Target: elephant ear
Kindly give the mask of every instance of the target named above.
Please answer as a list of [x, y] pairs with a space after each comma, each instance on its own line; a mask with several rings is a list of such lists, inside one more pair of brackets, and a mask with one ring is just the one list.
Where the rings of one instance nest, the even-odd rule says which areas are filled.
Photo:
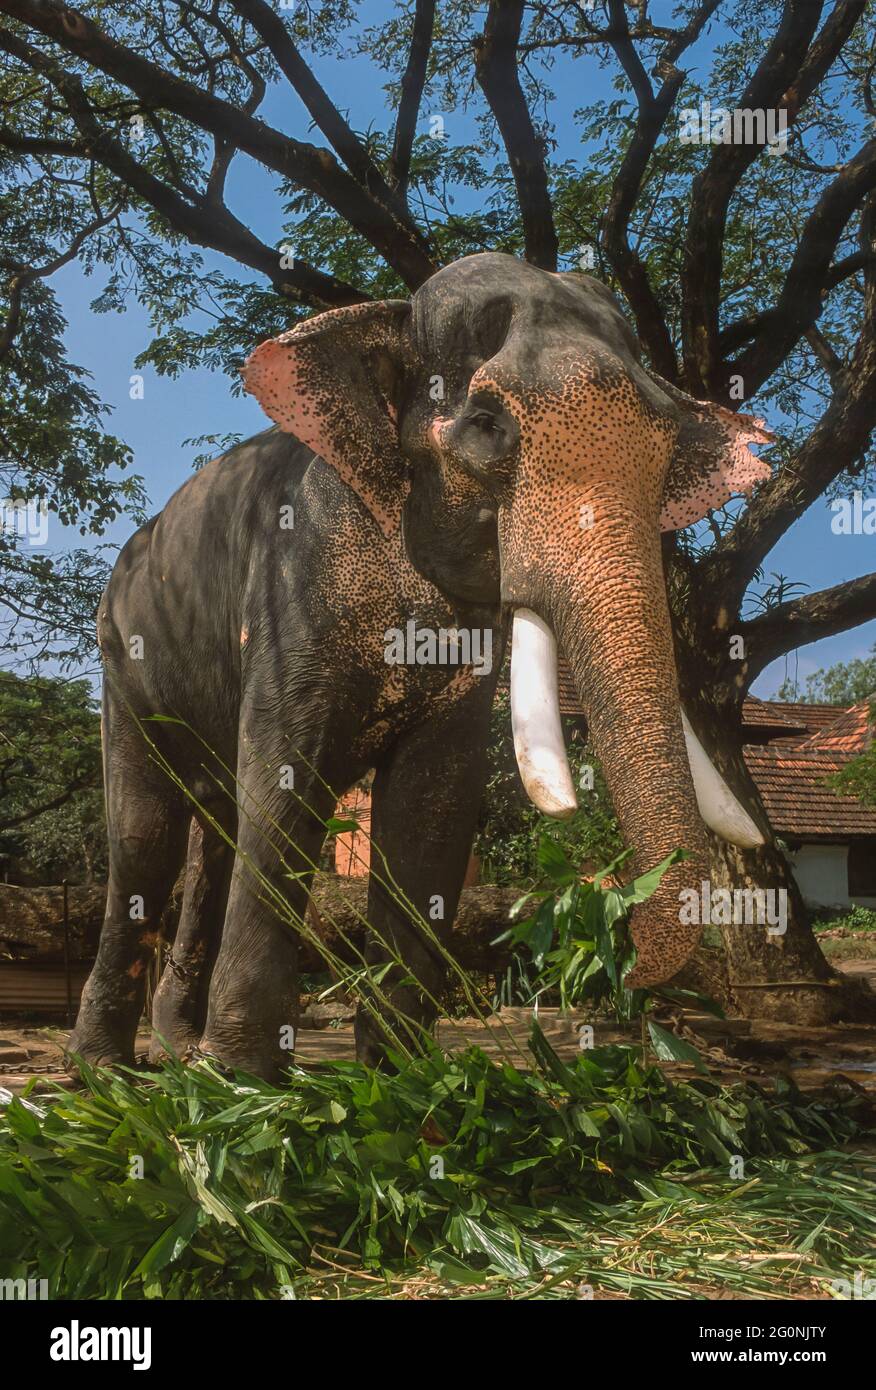
[[397, 425], [398, 397], [408, 348], [406, 332], [411, 307], [407, 300], [388, 300], [327, 311], [258, 346], [242, 368], [245, 390], [256, 397], [268, 416], [283, 430], [293, 434], [335, 469], [362, 501], [387, 537], [399, 526], [406, 487], [404, 463], [400, 451]]
[[708, 511], [722, 506], [736, 493], [746, 492], [772, 475], [769, 464], [755, 455], [748, 446], [756, 442], [770, 442], [773, 437], [759, 418], [734, 412], [714, 403], [697, 401], [655, 375], [651, 374], [662, 390], [674, 401], [680, 412], [680, 427], [665, 481], [661, 514], [661, 529], [665, 531], [681, 529], [701, 519]]

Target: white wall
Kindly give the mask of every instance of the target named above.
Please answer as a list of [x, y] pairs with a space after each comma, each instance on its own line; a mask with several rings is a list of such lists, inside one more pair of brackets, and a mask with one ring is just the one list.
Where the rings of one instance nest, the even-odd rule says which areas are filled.
[[789, 855], [794, 875], [807, 905], [822, 906], [849, 905], [851, 901], [848, 892], [848, 846], [831, 844], [808, 844]]

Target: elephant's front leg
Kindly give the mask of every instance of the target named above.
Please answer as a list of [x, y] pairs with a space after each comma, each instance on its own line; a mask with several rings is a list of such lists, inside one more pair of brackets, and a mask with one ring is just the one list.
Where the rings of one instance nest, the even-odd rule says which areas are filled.
[[[316, 749], [291, 756], [286, 746], [275, 747], [273, 752], [250, 755], [238, 770], [238, 822], [236, 855], [220, 947], [210, 983], [206, 1023], [199, 1050], [227, 1066], [275, 1080], [290, 1063], [298, 1021], [298, 925], [304, 919], [312, 870], [325, 835], [325, 821], [331, 814], [335, 800], [307, 765], [318, 767]], [[243, 747], [253, 748], [253, 736], [243, 739]]]
[[406, 1045], [434, 1020], [446, 972], [446, 961], [431, 936], [432, 932], [446, 947], [465, 875], [486, 775], [486, 754], [494, 680], [479, 677], [475, 690], [447, 713], [402, 736], [377, 772], [373, 789], [371, 871], [368, 902], [369, 940], [367, 958], [370, 966], [395, 962], [358, 1007], [356, 1023], [357, 1057], [373, 1066], [381, 1062], [396, 1038]]

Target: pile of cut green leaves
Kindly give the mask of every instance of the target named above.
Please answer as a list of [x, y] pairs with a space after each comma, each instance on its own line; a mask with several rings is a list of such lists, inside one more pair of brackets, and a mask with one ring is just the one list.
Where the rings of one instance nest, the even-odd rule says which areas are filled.
[[[759, 1220], [781, 1219], [782, 1241], [798, 1251], [798, 1269], [831, 1277], [866, 1263], [874, 1237], [873, 1164], [856, 1164], [835, 1151], [863, 1130], [860, 1100], [823, 1101], [786, 1089], [767, 1095], [751, 1085], [723, 1088], [704, 1078], [676, 1084], [625, 1047], [594, 1050], [566, 1066], [534, 1030], [535, 1071], [496, 1063], [475, 1049], [449, 1058], [437, 1050], [386, 1075], [347, 1061], [292, 1073], [282, 1089], [250, 1078], [228, 1080], [204, 1063], [190, 1069], [173, 1064], [152, 1075], [84, 1072], [84, 1089], [43, 1100], [11, 1099], [0, 1111], [0, 1270], [4, 1277], [47, 1277], [50, 1295], [77, 1298], [275, 1298], [312, 1295], [321, 1285], [316, 1269], [370, 1296], [392, 1293], [416, 1277], [459, 1296], [570, 1296], [576, 1280], [651, 1297], [679, 1296], [676, 1244], [648, 1255], [650, 1282], [637, 1274], [635, 1219], [654, 1244], [656, 1213], [677, 1216], [704, 1200], [746, 1248], [745, 1202], [761, 1203]], [[751, 1296], [763, 1274], [743, 1278], [725, 1250], [722, 1270]], [[813, 1150], [836, 1176], [834, 1185], [812, 1167]], [[699, 1206], [697, 1245], [709, 1244]]]

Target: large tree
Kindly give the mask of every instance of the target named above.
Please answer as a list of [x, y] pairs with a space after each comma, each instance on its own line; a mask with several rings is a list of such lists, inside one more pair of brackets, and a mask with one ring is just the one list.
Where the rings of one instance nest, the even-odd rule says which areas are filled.
[[[99, 429], [99, 402], [83, 393], [58, 416], [39, 363], [40, 315], [58, 340], [58, 315], [48, 282], [54, 267], [73, 256], [108, 269], [99, 308], [120, 307], [132, 282], [157, 331], [143, 358], [169, 374], [203, 362], [232, 371], [254, 342], [315, 310], [413, 290], [443, 262], [485, 247], [513, 251], [548, 269], [579, 264], [606, 280], [624, 300], [652, 367], [672, 384], [735, 409], [744, 402], [776, 426], [772, 476], [745, 507], [732, 505], [700, 527], [666, 539], [665, 557], [682, 686], [713, 755], [744, 800], [757, 804], [739, 744], [741, 700], [758, 674], [780, 654], [876, 616], [876, 573], [803, 596], [761, 570], [777, 540], [825, 490], [863, 485], [876, 412], [876, 166], [873, 11], [867, 0], [708, 0], [548, 3], [409, 0], [393, 14], [350, 3], [272, 5], [265, 0], [156, 0], [146, 11], [118, 0], [97, 0], [76, 11], [54, 0], [0, 0], [0, 50], [5, 56], [0, 149], [7, 285], [3, 391], [18, 413], [2, 423], [2, 446], [21, 474], [100, 525], [100, 510], [136, 502], [108, 480], [123, 451]], [[812, 939], [783, 858], [774, 847], [745, 855], [715, 845], [715, 874], [789, 889], [794, 910], [787, 936], [768, 944], [762, 930], [728, 929], [729, 974], [747, 1011], [833, 1017], [849, 1005]], [[340, 48], [385, 71], [387, 121], [358, 132], [316, 76], [314, 62]], [[723, 108], [786, 113], [786, 152], [758, 143], [682, 143], [679, 114], [705, 100]], [[227, 192], [229, 166], [237, 158], [254, 161], [275, 179], [277, 236], [265, 242]], [[307, 111], [317, 143], [295, 138], [257, 113], [280, 92]], [[563, 146], [556, 133], [562, 95], [579, 92], [582, 146]], [[442, 122], [422, 117], [466, 110], [478, 129], [467, 145], [438, 139]], [[592, 95], [592, 79], [603, 71], [613, 75], [613, 98]], [[212, 315], [209, 329], [191, 326], [201, 306]], [[77, 465], [52, 471], [56, 449]], [[199, 247], [223, 254], [206, 265]]]

